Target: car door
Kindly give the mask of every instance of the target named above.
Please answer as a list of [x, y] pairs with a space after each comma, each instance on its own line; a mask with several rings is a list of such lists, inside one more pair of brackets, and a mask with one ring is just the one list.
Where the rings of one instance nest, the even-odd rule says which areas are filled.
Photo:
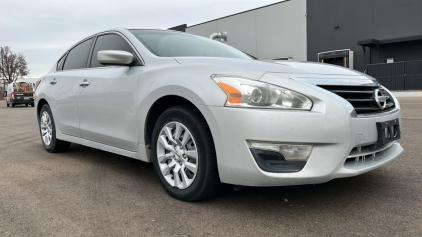
[[78, 113], [77, 100], [79, 86], [78, 84], [80, 75], [87, 65], [88, 58], [94, 38], [90, 38], [80, 43], [71, 49], [69, 51], [62, 59], [60, 59], [55, 73], [50, 74], [47, 78], [49, 90], [51, 91], [52, 97], [49, 101], [53, 113], [56, 126], [59, 132], [65, 134], [80, 137]]
[[92, 51], [88, 69], [83, 72], [79, 81], [80, 83], [78, 101], [78, 105], [80, 128], [82, 138], [131, 151], [136, 151], [138, 146], [137, 128], [140, 121], [136, 121], [136, 115], [138, 84], [138, 75], [145, 69], [141, 65], [139, 59], [135, 59], [131, 66], [107, 65], [101, 65], [97, 60], [97, 52], [103, 50], [122, 50], [132, 53], [136, 58], [136, 55], [126, 39], [118, 34], [110, 33], [97, 36], [96, 42]]

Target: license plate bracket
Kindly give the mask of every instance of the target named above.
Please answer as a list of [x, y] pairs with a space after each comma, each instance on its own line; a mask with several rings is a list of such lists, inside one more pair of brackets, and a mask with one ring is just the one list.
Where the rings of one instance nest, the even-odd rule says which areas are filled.
[[381, 145], [389, 143], [396, 140], [400, 139], [400, 135], [401, 131], [400, 130], [399, 119], [395, 119], [393, 120], [382, 122], [378, 122], [376, 123], [377, 129], [378, 139], [377, 144]]

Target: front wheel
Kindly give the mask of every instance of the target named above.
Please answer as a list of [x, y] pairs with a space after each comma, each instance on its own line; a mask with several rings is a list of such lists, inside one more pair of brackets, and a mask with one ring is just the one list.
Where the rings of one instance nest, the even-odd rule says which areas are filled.
[[217, 193], [221, 186], [218, 173], [217, 166], [216, 154], [211, 133], [207, 124], [202, 116], [193, 106], [182, 105], [167, 109], [158, 119], [153, 131], [152, 139], [151, 156], [156, 174], [165, 190], [173, 197], [185, 201], [196, 201], [207, 198]]
[[70, 142], [63, 141], [56, 139], [56, 130], [54, 120], [49, 105], [45, 104], [41, 109], [39, 116], [39, 125], [42, 142], [45, 148], [48, 152], [53, 153], [67, 151], [69, 148], [71, 144]]

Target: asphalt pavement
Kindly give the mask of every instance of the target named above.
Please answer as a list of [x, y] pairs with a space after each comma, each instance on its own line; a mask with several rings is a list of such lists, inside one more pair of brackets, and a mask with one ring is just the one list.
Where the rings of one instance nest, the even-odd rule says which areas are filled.
[[402, 144], [405, 150], [401, 157], [381, 168], [356, 177], [333, 180], [324, 184], [268, 188], [248, 188], [235, 192], [227, 185], [221, 194], [213, 198], [195, 203], [188, 203], [172, 199], [161, 187], [151, 164], [75, 144], [66, 153], [50, 154], [43, 149], [35, 118], [34, 108], [21, 106], [7, 108], [4, 101], [0, 101], [0, 236], [422, 236], [422, 185], [421, 181], [422, 159], [422, 98], [402, 98]]

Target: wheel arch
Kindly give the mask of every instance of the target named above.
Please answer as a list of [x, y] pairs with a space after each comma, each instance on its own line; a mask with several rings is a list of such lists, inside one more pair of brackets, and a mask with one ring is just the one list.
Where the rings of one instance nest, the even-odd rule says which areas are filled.
[[49, 104], [46, 99], [42, 98], [40, 100], [39, 98], [39, 102], [38, 100], [36, 111], [37, 111], [37, 115], [36, 115], [39, 122], [40, 113], [41, 109], [45, 104], [49, 105]]
[[144, 132], [143, 136], [144, 136], [145, 145], [151, 145], [151, 138], [154, 127], [159, 116], [167, 109], [177, 105], [191, 105], [202, 117], [207, 124], [209, 129], [211, 130], [206, 118], [202, 113], [197, 107], [196, 105], [189, 100], [181, 96], [177, 95], [167, 95], [161, 97], [154, 102], [148, 111], [144, 126]]

